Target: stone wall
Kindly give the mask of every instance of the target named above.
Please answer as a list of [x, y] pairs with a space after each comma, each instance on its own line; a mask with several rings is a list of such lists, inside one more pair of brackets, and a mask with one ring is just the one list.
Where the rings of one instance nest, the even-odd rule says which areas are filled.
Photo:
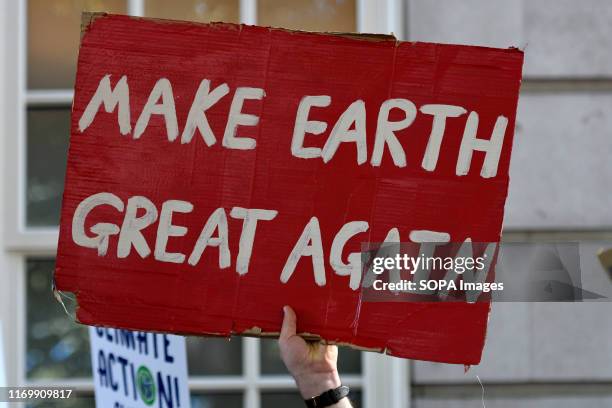
[[[612, 296], [612, 282], [604, 273], [595, 256], [599, 248], [612, 245], [612, 2], [607, 0], [407, 0], [407, 40], [473, 44], [500, 47], [517, 46], [525, 50], [524, 80], [519, 105], [509, 191], [504, 227], [504, 240], [573, 240], [587, 241], [580, 254], [584, 288]], [[610, 407], [612, 401], [612, 303], [535, 304], [517, 303], [494, 304], [490, 320], [490, 326], [482, 364], [465, 372], [464, 367], [414, 361], [412, 369], [413, 401], [417, 408], [441, 407], [454, 408], [480, 407], [482, 390], [477, 377], [484, 383], [487, 408], [558, 407]]]

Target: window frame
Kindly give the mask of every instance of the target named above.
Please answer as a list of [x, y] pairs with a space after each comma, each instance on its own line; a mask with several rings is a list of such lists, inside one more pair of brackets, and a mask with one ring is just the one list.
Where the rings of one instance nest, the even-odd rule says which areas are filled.
[[[7, 283], [0, 291], [0, 320], [3, 324], [7, 382], [18, 386], [33, 385], [55, 385], [72, 386], [87, 392], [93, 392], [92, 379], [28, 380], [26, 374], [26, 317], [26, 261], [27, 257], [56, 257], [58, 227], [27, 227], [26, 222], [26, 166], [27, 130], [26, 122], [27, 108], [35, 106], [71, 107], [73, 90], [27, 90], [27, 0], [4, 3], [4, 29], [0, 29], [0, 61], [4, 61], [4, 91], [0, 98], [0, 118], [4, 117], [4, 145], [0, 147], [5, 165], [0, 187], [4, 187], [3, 217], [0, 221], [3, 243], [0, 254], [0, 282]], [[409, 361], [367, 352], [362, 354], [362, 375], [342, 375], [343, 383], [362, 391], [362, 407], [371, 408], [380, 406], [397, 407], [410, 407]], [[244, 408], [260, 408], [261, 394], [267, 391], [295, 391], [294, 381], [287, 375], [268, 375], [260, 373], [260, 339], [242, 337], [242, 376], [191, 376], [189, 380], [190, 392], [197, 393], [210, 391], [219, 392], [242, 392]], [[403, 0], [356, 0], [357, 32], [394, 33], [399, 39], [404, 38], [405, 9]], [[257, 0], [239, 0], [240, 19], [245, 24], [257, 24]], [[145, 0], [126, 0], [128, 15], [144, 15]]]

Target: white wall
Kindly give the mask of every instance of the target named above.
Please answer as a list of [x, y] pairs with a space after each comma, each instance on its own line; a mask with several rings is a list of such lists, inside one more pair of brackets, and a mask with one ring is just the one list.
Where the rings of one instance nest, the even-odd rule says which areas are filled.
[[[612, 285], [594, 256], [599, 248], [612, 245], [612, 41], [612, 2], [605, 0], [408, 0], [408, 39], [413, 40], [486, 45], [499, 47], [518, 46], [525, 49], [524, 80], [520, 97], [505, 220], [505, 235], [528, 240], [590, 240], [580, 253], [584, 288], [611, 295]], [[487, 407], [597, 407], [612, 406], [612, 303], [593, 304], [494, 304], [482, 364], [465, 372], [465, 367], [414, 361], [412, 375], [416, 408], [441, 407], [457, 408], [481, 406], [481, 388], [476, 375], [485, 383]]]

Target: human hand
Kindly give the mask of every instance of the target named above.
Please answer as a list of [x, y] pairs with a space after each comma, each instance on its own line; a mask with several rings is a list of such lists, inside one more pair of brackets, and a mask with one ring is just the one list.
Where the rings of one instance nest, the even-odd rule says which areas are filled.
[[[282, 359], [294, 379], [303, 398], [307, 399], [318, 396], [328, 390], [338, 388], [341, 384], [337, 368], [338, 348], [334, 345], [326, 345], [319, 342], [307, 342], [296, 334], [296, 314], [290, 306], [283, 306], [284, 317], [279, 340], [279, 345]], [[350, 403], [347, 398], [343, 398], [339, 403], [333, 405], [333, 407], [351, 407]]]

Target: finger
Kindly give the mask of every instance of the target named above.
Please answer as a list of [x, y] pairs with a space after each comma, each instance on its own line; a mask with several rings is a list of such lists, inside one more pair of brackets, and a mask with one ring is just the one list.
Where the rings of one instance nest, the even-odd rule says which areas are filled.
[[283, 308], [284, 316], [280, 336], [280, 340], [285, 340], [291, 337], [296, 335], [296, 314], [290, 306], [284, 306]]

